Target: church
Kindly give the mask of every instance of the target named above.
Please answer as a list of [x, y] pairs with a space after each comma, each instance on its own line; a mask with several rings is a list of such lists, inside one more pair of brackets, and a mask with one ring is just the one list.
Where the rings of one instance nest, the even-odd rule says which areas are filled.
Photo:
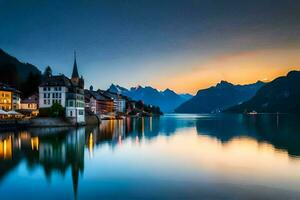
[[84, 78], [79, 76], [76, 58], [76, 54], [75, 52], [74, 57], [73, 71], [70, 79], [64, 75], [50, 75], [44, 79], [42, 83], [39, 87], [39, 108], [50, 108], [53, 104], [57, 103], [62, 105], [65, 109], [65, 117], [72, 121], [72, 123], [77, 124], [81, 124], [85, 123], [85, 113], [84, 106], [85, 108], [84, 95]]

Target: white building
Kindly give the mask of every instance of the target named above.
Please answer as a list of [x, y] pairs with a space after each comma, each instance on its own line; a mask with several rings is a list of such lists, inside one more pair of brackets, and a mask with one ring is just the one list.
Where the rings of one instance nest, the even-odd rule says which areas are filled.
[[65, 116], [70, 119], [76, 124], [85, 122], [85, 113], [84, 109], [85, 105], [84, 96], [84, 82], [83, 77], [79, 78], [78, 70], [77, 66], [76, 57], [75, 57], [72, 76], [70, 79], [63, 75], [53, 76], [46, 78], [39, 88], [39, 108], [50, 108], [54, 103], [58, 103], [62, 105], [65, 109]]
[[54, 103], [58, 103], [62, 105], [64, 108], [66, 105], [66, 95], [68, 92], [68, 88], [71, 87], [71, 83], [69, 79], [63, 75], [60, 75], [56, 76], [52, 76], [46, 79], [39, 87], [39, 107], [42, 108], [47, 108], [51, 107]]
[[13, 94], [12, 102], [13, 106], [13, 110], [19, 110], [20, 108], [21, 100], [20, 96], [20, 92], [16, 90], [15, 91]]

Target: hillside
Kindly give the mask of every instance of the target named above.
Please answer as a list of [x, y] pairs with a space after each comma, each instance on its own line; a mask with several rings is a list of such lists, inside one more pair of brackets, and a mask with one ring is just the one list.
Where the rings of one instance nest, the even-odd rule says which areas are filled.
[[40, 82], [41, 77], [41, 73], [38, 69], [38, 68], [31, 64], [27, 63], [23, 63], [19, 61], [19, 60], [0, 49], [0, 82], [2, 82], [10, 85], [11, 86], [16, 88], [21, 91], [23, 96], [27, 96], [37, 91], [37, 88]]
[[210, 113], [219, 112], [229, 107], [243, 102], [251, 98], [264, 83], [259, 81], [257, 83], [246, 85], [234, 85], [230, 83], [225, 81], [221, 81], [217, 85], [203, 90], [199, 90], [195, 96], [189, 100], [185, 102], [177, 108], [176, 107], [175, 112], [180, 113]]
[[284, 113], [300, 113], [300, 71], [291, 71], [285, 76], [280, 77], [267, 84], [258, 90], [255, 96], [248, 101], [236, 106], [231, 107], [226, 111], [231, 112], [235, 112], [240, 113], [254, 111], [258, 112], [277, 113], [277, 112]]

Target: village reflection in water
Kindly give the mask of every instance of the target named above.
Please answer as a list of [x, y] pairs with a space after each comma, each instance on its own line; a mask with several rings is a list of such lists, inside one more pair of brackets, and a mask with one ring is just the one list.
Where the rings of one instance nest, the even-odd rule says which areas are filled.
[[[85, 166], [85, 158], [94, 159], [95, 150], [105, 145], [113, 149], [122, 144], [124, 141], [129, 140], [136, 144], [154, 139], [159, 136], [170, 137], [179, 133], [183, 133], [187, 130], [193, 129], [198, 138], [206, 136], [212, 139], [217, 139], [218, 143], [222, 144], [224, 148], [230, 147], [231, 142], [240, 141], [239, 145], [243, 146], [243, 142], [247, 142], [247, 145], [268, 144], [277, 151], [282, 152], [286, 152], [291, 159], [297, 159], [300, 154], [300, 131], [299, 118], [292, 116], [256, 116], [230, 115], [225, 117], [221, 115], [203, 115], [199, 116], [173, 115], [168, 115], [158, 118], [128, 118], [124, 120], [111, 120], [103, 121], [99, 127], [65, 128], [43, 128], [6, 132], [0, 133], [0, 186], [7, 175], [23, 161], [25, 161], [31, 170], [37, 166], [43, 168], [44, 174], [47, 179], [51, 179], [51, 175], [54, 171], [62, 174], [66, 174], [68, 170], [71, 170], [73, 185], [73, 194], [77, 196], [79, 177], [83, 174]], [[244, 138], [251, 138], [252, 143]], [[261, 145], [264, 149], [267, 146]]]

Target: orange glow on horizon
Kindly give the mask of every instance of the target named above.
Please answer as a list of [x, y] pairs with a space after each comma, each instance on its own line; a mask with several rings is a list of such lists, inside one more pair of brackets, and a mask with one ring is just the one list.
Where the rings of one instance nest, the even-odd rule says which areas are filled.
[[259, 80], [268, 82], [280, 76], [285, 76], [290, 70], [300, 70], [300, 49], [291, 48], [287, 49], [269, 49], [252, 51], [248, 51], [231, 54], [218, 55], [206, 62], [198, 62], [202, 64], [195, 64], [189, 63], [185, 66], [186, 71], [163, 79], [156, 80], [154, 86], [161, 89], [170, 88], [179, 93], [188, 93], [195, 94], [200, 89], [204, 89], [215, 85], [222, 80], [225, 80], [234, 84], [247, 84], [254, 83]]

